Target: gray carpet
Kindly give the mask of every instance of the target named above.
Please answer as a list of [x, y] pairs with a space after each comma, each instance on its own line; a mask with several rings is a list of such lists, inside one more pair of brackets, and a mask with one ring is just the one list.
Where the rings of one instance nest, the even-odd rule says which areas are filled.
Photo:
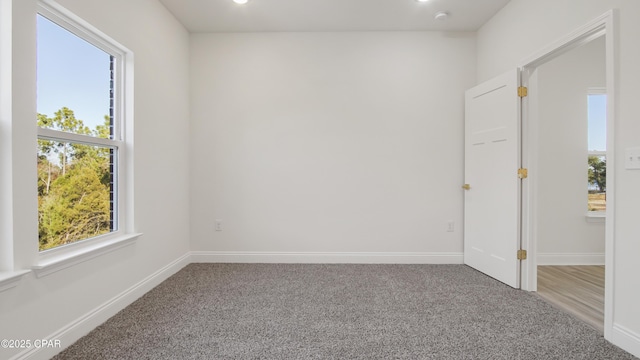
[[636, 358], [604, 340], [597, 331], [553, 307], [534, 294], [510, 288], [464, 265], [343, 265], [257, 264], [191, 264], [170, 278], [61, 353], [54, 359], [634, 359]]

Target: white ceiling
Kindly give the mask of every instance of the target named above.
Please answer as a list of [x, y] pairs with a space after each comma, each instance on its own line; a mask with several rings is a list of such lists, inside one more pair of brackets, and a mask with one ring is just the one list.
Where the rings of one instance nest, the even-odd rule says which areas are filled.
[[[508, 0], [433, 0], [423, 3], [412, 0], [249, 0], [248, 4], [238, 5], [231, 0], [160, 0], [190, 32], [253, 32], [276, 31], [383, 31], [406, 30], [467, 31], [475, 31], [510, 1]], [[447, 11], [450, 15], [446, 21], [435, 20], [434, 15], [440, 11]]]

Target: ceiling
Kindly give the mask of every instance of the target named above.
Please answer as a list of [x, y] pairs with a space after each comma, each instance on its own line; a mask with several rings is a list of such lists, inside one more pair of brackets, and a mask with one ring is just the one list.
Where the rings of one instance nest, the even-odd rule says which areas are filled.
[[[283, 31], [398, 31], [403, 30], [426, 31], [475, 31], [510, 1], [508, 0], [430, 0], [424, 3], [413, 0], [250, 0], [247, 4], [239, 5], [230, 0], [159, 0], [191, 32], [260, 32]], [[435, 20], [434, 15], [440, 11], [446, 11], [450, 16], [445, 20]]]

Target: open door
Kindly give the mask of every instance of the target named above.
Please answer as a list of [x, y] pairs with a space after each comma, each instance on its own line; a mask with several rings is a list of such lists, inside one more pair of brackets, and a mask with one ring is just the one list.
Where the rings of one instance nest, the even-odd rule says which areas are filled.
[[467, 91], [465, 101], [465, 185], [464, 228], [464, 263], [514, 288], [520, 288], [520, 263], [518, 250], [520, 249], [520, 218], [521, 180], [519, 170], [521, 161], [520, 98], [518, 91], [519, 83], [519, 71], [513, 70]]

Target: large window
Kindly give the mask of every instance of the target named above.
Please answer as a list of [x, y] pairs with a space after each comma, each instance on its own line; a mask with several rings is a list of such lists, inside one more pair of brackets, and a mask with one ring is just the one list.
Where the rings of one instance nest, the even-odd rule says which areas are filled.
[[606, 109], [606, 105], [607, 97], [604, 89], [590, 89], [588, 96], [588, 157], [587, 161], [588, 169], [588, 201], [587, 203], [588, 211], [593, 211], [602, 212], [606, 210]]
[[37, 148], [39, 250], [43, 251], [82, 241], [119, 233], [123, 218], [123, 167], [119, 165], [123, 160], [125, 148], [122, 94], [123, 53], [114, 45], [54, 10], [41, 5], [37, 19], [37, 114], [38, 137]]

